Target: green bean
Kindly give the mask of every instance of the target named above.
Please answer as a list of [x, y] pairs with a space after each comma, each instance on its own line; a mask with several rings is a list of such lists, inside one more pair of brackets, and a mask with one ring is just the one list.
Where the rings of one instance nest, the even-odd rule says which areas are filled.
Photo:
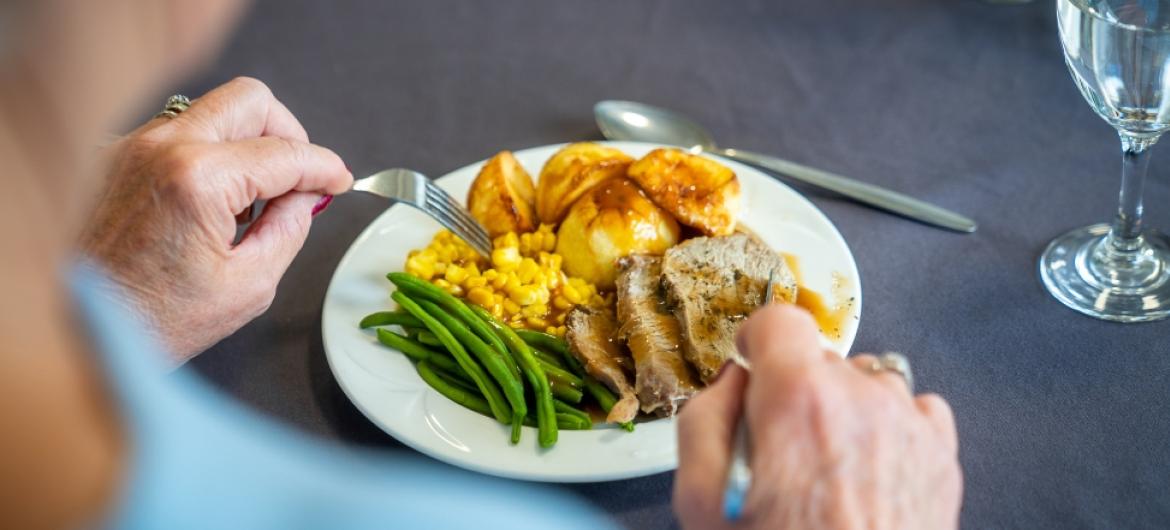
[[558, 437], [557, 432], [557, 423], [549, 381], [543, 369], [536, 360], [528, 346], [511, 328], [496, 321], [491, 315], [481, 308], [475, 307], [471, 309], [493, 328], [507, 346], [516, 359], [517, 363], [527, 378], [530, 385], [533, 389], [533, 394], [536, 402], [539, 444], [546, 448], [555, 445]]
[[468, 409], [492, 417], [492, 410], [488, 403], [480, 396], [471, 393], [450, 384], [434, 371], [428, 361], [423, 360], [416, 365], [416, 369], [423, 380], [434, 389], [447, 398]]
[[401, 290], [405, 290], [409, 294], [427, 299], [444, 307], [465, 323], [481, 339], [497, 351], [515, 378], [520, 379], [521, 375], [519, 368], [508, 353], [508, 349], [500, 338], [487, 323], [473, 313], [467, 304], [445, 291], [422, 279], [403, 272], [388, 273], [386, 277]]
[[550, 382], [550, 390], [553, 396], [563, 401], [570, 403], [580, 403], [583, 398], [583, 392], [580, 390], [559, 382]]
[[363, 329], [380, 326], [397, 325], [407, 327], [421, 328], [424, 325], [418, 319], [406, 313], [387, 311], [379, 311], [366, 316], [360, 321], [359, 326]]
[[392, 294], [392, 299], [418, 319], [433, 333], [438, 337], [460, 366], [480, 390], [489, 405], [493, 415], [500, 423], [509, 424], [513, 418], [511, 412], [495, 383], [471, 357], [455, 337], [442, 324], [402, 291], [397, 291]]
[[442, 347], [442, 343], [434, 334], [429, 331], [420, 331], [416, 339], [420, 343], [427, 346], [436, 347]]
[[585, 412], [559, 400], [554, 400], [554, 408], [558, 415], [566, 414], [575, 416], [592, 425], [592, 418]]
[[512, 411], [513, 437], [514, 443], [519, 443], [520, 428], [523, 417], [527, 414], [527, 405], [525, 400], [523, 384], [519, 378], [513, 376], [498, 354], [486, 343], [482, 341], [465, 325], [437, 304], [425, 299], [417, 300], [420, 307], [436, 319], [465, 347], [475, 356], [503, 391]]
[[563, 369], [547, 364], [538, 358], [537, 362], [541, 365], [549, 379], [550, 383], [559, 382], [577, 389], [583, 388], [583, 380]]
[[[598, 402], [604, 412], [608, 414], [615, 404], [617, 399], [610, 390], [591, 376], [586, 376], [584, 379], [585, 390]], [[623, 422], [618, 425], [629, 432], [633, 432], [634, 428], [633, 422]]]
[[563, 414], [559, 413], [555, 415], [558, 428], [563, 428], [567, 430], [588, 430], [592, 429], [592, 422], [586, 419], [582, 419], [572, 414]]
[[563, 369], [565, 368], [561, 358], [534, 347], [530, 344], [530, 348], [536, 358], [544, 364]]
[[437, 353], [427, 348], [421, 344], [415, 341], [385, 329], [378, 328], [376, 331], [378, 341], [387, 346], [401, 352], [407, 356], [415, 360], [427, 360]]
[[540, 349], [563, 355], [568, 352], [568, 346], [567, 342], [551, 334], [530, 330], [517, 330], [516, 333], [529, 345]]
[[457, 376], [470, 383], [470, 380], [452, 357], [444, 353], [432, 350], [411, 339], [385, 329], [377, 329], [377, 335], [379, 342], [403, 353], [412, 359], [420, 361], [425, 360], [430, 362], [434, 367]]

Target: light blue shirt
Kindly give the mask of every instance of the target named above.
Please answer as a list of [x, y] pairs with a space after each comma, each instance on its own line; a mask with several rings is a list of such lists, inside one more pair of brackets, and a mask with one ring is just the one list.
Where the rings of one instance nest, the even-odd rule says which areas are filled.
[[422, 457], [408, 458], [330, 445], [307, 437], [241, 406], [189, 373], [167, 374], [159, 350], [141, 331], [119, 301], [120, 294], [93, 266], [83, 265], [74, 270], [73, 291], [93, 345], [102, 356], [123, 413], [123, 421], [130, 434], [132, 455], [126, 487], [106, 527], [121, 529], [278, 529], [495, 528], [544, 530], [612, 528], [593, 508], [550, 487], [488, 478], [425, 461]]

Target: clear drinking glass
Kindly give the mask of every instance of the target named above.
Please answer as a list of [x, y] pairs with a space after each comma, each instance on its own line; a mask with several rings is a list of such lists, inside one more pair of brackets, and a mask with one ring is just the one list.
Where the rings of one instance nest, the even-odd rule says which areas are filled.
[[1092, 108], [1119, 132], [1122, 148], [1122, 181], [1118, 214], [1111, 225], [1101, 224], [1078, 229], [1057, 238], [1046, 249], [1040, 261], [1040, 273], [1045, 286], [1059, 301], [1078, 311], [1102, 319], [1129, 322], [1156, 320], [1170, 316], [1170, 244], [1165, 235], [1143, 228], [1142, 197], [1151, 148], [1170, 126], [1170, 0], [1056, 0], [1059, 29], [1065, 57], [1077, 86]]

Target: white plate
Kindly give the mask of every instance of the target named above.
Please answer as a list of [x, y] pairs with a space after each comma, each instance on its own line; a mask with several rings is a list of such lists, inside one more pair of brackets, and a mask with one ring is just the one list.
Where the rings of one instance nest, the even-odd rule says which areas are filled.
[[[357, 323], [366, 314], [391, 307], [391, 286], [384, 274], [402, 269], [408, 250], [424, 247], [441, 226], [415, 209], [398, 204], [379, 216], [354, 242], [336, 269], [325, 298], [322, 319], [323, 340], [328, 362], [342, 389], [365, 416], [396, 439], [434, 458], [475, 471], [517, 479], [554, 482], [592, 482], [638, 477], [671, 470], [677, 466], [675, 421], [665, 419], [639, 424], [633, 434], [607, 425], [591, 431], [560, 431], [558, 444], [550, 450], [539, 449], [535, 429], [525, 427], [521, 444], [509, 445], [509, 427], [465, 409], [430, 389], [418, 376], [408, 358], [377, 343], [372, 333], [358, 329]], [[799, 257], [806, 286], [827, 296], [836, 287], [836, 295], [856, 297], [850, 317], [845, 319], [841, 339], [831, 342], [838, 352], [847, 352], [855, 336], [862, 303], [858, 275], [852, 254], [835, 227], [817, 208], [793, 190], [761, 172], [741, 164], [722, 159], [740, 177], [744, 201], [741, 222], [776, 249]], [[462, 201], [484, 161], [480, 161], [455, 171], [437, 180], [440, 186]], [[516, 159], [536, 178], [545, 161], [562, 145], [551, 145], [515, 152]], [[659, 146], [639, 143], [611, 142], [614, 146], [637, 158]]]

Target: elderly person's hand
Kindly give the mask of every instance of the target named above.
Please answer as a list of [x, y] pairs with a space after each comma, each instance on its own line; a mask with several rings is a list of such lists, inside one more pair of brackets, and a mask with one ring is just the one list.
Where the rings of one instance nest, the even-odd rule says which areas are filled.
[[[330, 150], [310, 143], [302, 125], [262, 82], [240, 77], [206, 94], [175, 118], [158, 117], [111, 146], [108, 186], [82, 244], [86, 254], [105, 267], [114, 280], [125, 288], [179, 364], [219, 341], [265, 311], [273, 299], [278, 282], [305, 241], [313, 217], [332, 197], [350, 188], [353, 177], [339, 157]], [[263, 212], [236, 243], [237, 217], [246, 216], [255, 200], [268, 199]]]
[[[753, 367], [750, 374], [736, 365], [727, 366], [716, 382], [685, 406], [679, 418], [679, 466], [675, 485], [674, 506], [685, 528], [942, 530], [957, 527], [962, 485], [953, 415], [945, 401], [935, 395], [912, 396], [900, 376], [889, 372], [871, 373], [873, 356], [859, 356], [847, 361], [821, 350], [814, 321], [800, 309], [773, 305], [752, 316], [740, 330], [739, 347]], [[753, 483], [745, 501], [743, 518], [733, 525], [722, 519], [723, 482], [728, 472], [737, 416], [744, 410], [751, 435]]]

